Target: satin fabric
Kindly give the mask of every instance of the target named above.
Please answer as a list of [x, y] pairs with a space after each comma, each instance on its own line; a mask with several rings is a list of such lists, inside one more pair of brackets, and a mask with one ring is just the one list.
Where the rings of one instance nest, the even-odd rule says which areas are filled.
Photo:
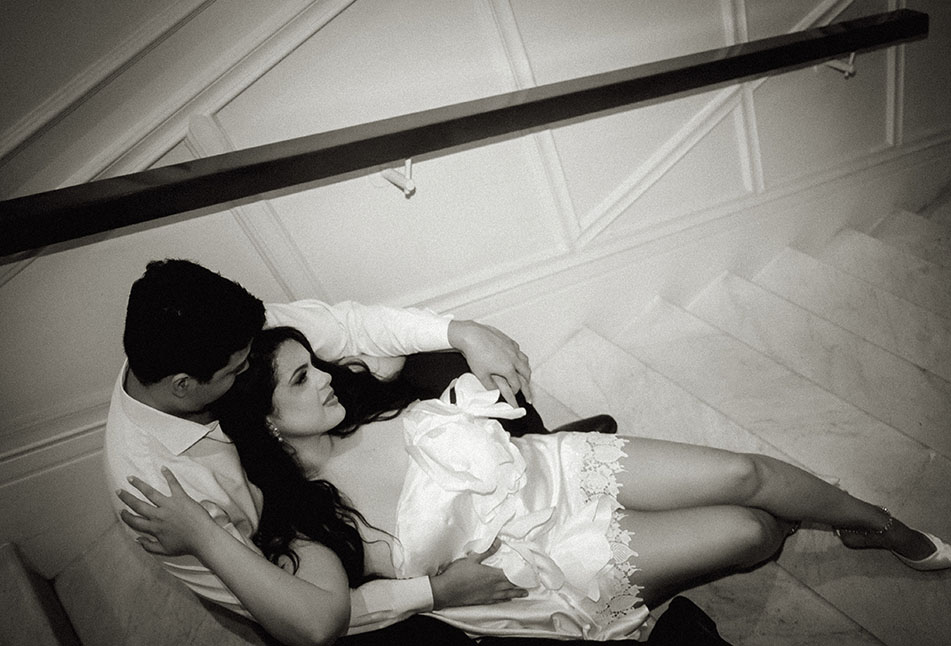
[[620, 531], [616, 521], [618, 460], [622, 455], [623, 439], [607, 435], [563, 433], [510, 438], [494, 418], [517, 418], [525, 412], [498, 401], [498, 391], [486, 391], [475, 377], [467, 374], [454, 381], [440, 399], [418, 402], [403, 414], [405, 447], [411, 459], [398, 504], [396, 539], [391, 546], [392, 564], [385, 564], [401, 578], [435, 574], [455, 559], [489, 549], [497, 539], [501, 547], [483, 563], [502, 569], [510, 581], [529, 590], [529, 596], [499, 604], [442, 609], [433, 614], [475, 635], [540, 636], [602, 640], [636, 637], [650, 614], [625, 576], [634, 569], [626, 560], [635, 555], [627, 546], [630, 536]]

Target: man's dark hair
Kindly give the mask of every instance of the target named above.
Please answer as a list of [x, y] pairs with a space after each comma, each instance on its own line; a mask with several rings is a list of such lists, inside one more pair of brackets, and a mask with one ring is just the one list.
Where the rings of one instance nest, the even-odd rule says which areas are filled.
[[209, 381], [216, 372], [226, 366], [232, 354], [247, 346], [264, 325], [265, 315], [263, 303], [237, 283], [190, 261], [167, 259], [148, 263], [145, 274], [132, 285], [128, 303], [123, 342], [131, 371], [144, 384], [154, 384], [170, 374], [185, 373], [203, 382]]

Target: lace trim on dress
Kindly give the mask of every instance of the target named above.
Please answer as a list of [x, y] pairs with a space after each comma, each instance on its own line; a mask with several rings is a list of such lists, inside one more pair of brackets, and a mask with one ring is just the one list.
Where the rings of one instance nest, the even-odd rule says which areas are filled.
[[[644, 604], [639, 594], [643, 588], [633, 583], [630, 577], [639, 569], [629, 561], [639, 555], [630, 548], [632, 532], [621, 528], [621, 512], [616, 509], [613, 513], [607, 536], [612, 552], [612, 567], [609, 576], [611, 584], [608, 594], [602, 597], [598, 614], [599, 621], [608, 624], [623, 617]], [[619, 460], [627, 455], [622, 448], [627, 444], [624, 438], [613, 435], [590, 433], [585, 435], [586, 448], [581, 467], [581, 489], [587, 503], [601, 496], [609, 496], [616, 502], [620, 487], [616, 474], [623, 470]]]

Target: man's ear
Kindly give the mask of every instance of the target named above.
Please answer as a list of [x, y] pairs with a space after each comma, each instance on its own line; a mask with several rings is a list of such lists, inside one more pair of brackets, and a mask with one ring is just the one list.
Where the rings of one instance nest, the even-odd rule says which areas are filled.
[[189, 393], [193, 385], [191, 376], [185, 373], [178, 373], [171, 376], [170, 384], [171, 392], [175, 397], [182, 398], [186, 397]]

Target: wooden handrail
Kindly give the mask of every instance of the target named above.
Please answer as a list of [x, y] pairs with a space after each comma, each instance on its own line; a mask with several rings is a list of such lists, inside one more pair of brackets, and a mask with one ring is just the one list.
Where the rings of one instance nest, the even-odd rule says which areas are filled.
[[867, 51], [927, 36], [928, 15], [910, 10], [899, 10], [835, 24], [485, 98], [116, 177], [12, 199], [0, 202], [0, 258], [54, 244], [305, 183], [336, 177], [417, 156], [515, 134], [585, 116], [690, 91], [808, 66], [853, 52]]

